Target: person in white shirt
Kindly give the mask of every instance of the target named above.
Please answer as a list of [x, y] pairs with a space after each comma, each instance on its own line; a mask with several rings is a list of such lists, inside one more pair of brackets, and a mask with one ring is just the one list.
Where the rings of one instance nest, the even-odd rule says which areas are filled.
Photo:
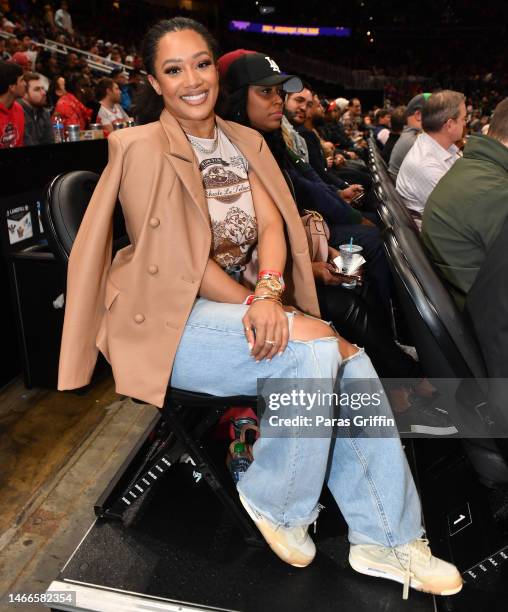
[[433, 94], [424, 103], [422, 109], [422, 125], [424, 132], [418, 137], [402, 163], [396, 181], [396, 188], [417, 224], [421, 228], [421, 218], [428, 197], [441, 178], [451, 167], [459, 157], [459, 149], [454, 143], [462, 139], [466, 117], [465, 96], [461, 93], [449, 90], [444, 90]]
[[54, 21], [57, 27], [64, 30], [69, 34], [73, 35], [72, 19], [70, 14], [68, 11], [68, 3], [64, 1], [60, 3], [60, 8], [55, 12]]
[[382, 149], [386, 143], [389, 137], [390, 133], [391, 121], [392, 109], [381, 108], [377, 110], [375, 114], [375, 118], [376, 124], [374, 129], [374, 133], [378, 146]]
[[100, 80], [96, 89], [96, 96], [100, 103], [100, 108], [98, 112], [98, 120], [102, 125], [104, 130], [109, 133], [114, 129], [113, 124], [119, 121], [126, 121], [130, 118], [119, 103], [121, 98], [121, 91], [118, 85], [113, 79], [105, 77]]

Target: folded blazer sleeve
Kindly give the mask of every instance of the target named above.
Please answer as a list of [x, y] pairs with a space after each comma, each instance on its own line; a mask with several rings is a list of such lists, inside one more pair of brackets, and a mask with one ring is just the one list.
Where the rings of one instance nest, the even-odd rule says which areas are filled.
[[93, 373], [97, 358], [96, 338], [105, 310], [105, 287], [107, 274], [111, 264], [112, 250], [112, 218], [119, 191], [122, 176], [123, 154], [120, 140], [115, 133], [108, 138], [109, 154], [108, 163], [101, 176], [87, 208], [71, 252], [68, 267], [65, 314], [59, 364], [58, 390], [62, 390], [82, 387], [89, 383]]

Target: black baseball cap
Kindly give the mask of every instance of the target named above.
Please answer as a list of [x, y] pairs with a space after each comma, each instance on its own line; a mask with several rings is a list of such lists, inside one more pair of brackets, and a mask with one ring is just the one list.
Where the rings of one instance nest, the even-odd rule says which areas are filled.
[[234, 91], [248, 85], [259, 85], [272, 86], [281, 85], [282, 89], [287, 93], [295, 93], [303, 90], [303, 83], [299, 77], [292, 75], [283, 74], [275, 61], [265, 54], [255, 52], [242, 49], [238, 49], [220, 57], [217, 63], [220, 75], [225, 81], [230, 89]]

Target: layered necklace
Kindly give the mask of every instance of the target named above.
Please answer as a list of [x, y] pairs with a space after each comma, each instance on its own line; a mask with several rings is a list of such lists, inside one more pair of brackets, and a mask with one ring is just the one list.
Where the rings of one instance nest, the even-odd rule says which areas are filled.
[[186, 133], [187, 138], [193, 147], [200, 152], [205, 155], [210, 155], [217, 149], [219, 140], [219, 131], [216, 125], [214, 131], [214, 135], [212, 143], [210, 148], [204, 147], [201, 141], [205, 139], [198, 138], [190, 134]]

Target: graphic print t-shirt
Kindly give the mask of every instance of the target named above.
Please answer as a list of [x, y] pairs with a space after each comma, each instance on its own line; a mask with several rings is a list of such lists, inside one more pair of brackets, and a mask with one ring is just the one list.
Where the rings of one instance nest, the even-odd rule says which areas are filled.
[[[256, 246], [258, 237], [257, 224], [248, 174], [248, 162], [241, 153], [229, 140], [218, 127], [218, 147], [211, 154], [206, 154], [193, 146], [201, 174], [211, 220], [213, 247], [212, 258], [224, 269], [229, 270], [241, 268], [243, 271], [242, 278], [249, 282], [256, 279], [257, 255]], [[214, 139], [191, 138], [209, 151], [213, 145]]]

